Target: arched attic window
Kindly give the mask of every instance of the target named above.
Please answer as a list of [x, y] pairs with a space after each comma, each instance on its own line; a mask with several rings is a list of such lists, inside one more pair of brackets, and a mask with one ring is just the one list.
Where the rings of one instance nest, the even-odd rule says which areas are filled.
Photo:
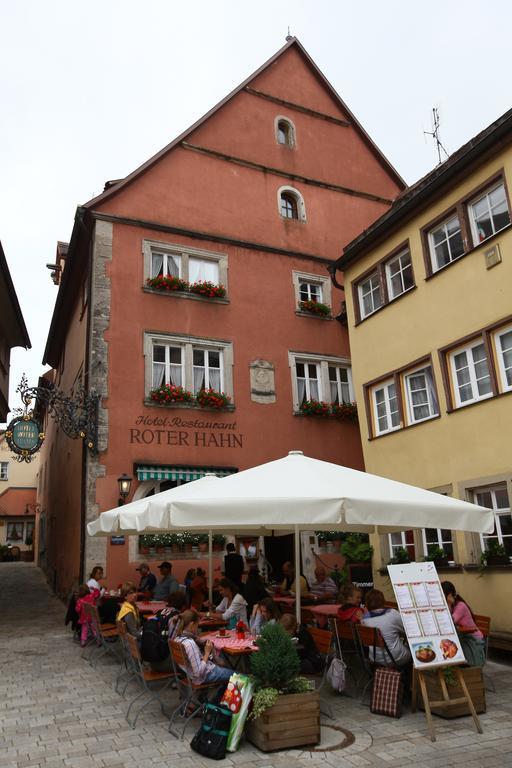
[[293, 124], [288, 119], [278, 116], [275, 121], [276, 139], [278, 144], [291, 148], [295, 146], [295, 130]]
[[278, 192], [278, 202], [280, 215], [285, 219], [302, 221], [306, 220], [304, 200], [298, 191], [290, 187], [281, 187]]

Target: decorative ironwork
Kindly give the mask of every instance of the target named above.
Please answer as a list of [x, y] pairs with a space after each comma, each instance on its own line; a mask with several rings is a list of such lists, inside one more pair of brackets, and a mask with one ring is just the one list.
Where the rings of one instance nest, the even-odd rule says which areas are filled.
[[[30, 462], [34, 453], [39, 450], [45, 437], [45, 433], [41, 430], [34, 414], [34, 409], [29, 409], [34, 400], [37, 407], [44, 406], [49, 414], [59, 425], [65, 434], [72, 439], [83, 439], [91, 453], [97, 454], [98, 426], [98, 410], [100, 395], [94, 391], [86, 392], [82, 386], [68, 396], [49, 381], [45, 386], [28, 387], [28, 378], [23, 374], [21, 381], [16, 390], [23, 403], [23, 408], [14, 409], [15, 418], [10, 422], [5, 433], [8, 444], [15, 454], [14, 459], [19, 462]], [[31, 423], [33, 433], [37, 424], [38, 431], [38, 445], [24, 447], [15, 440], [17, 427], [21, 422]]]

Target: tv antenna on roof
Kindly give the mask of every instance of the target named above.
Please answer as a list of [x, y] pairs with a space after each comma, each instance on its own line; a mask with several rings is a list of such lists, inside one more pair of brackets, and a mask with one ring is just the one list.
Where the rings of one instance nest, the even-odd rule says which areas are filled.
[[423, 131], [424, 134], [432, 137], [435, 141], [438, 155], [438, 164], [442, 164], [443, 160], [441, 153], [442, 151], [448, 159], [449, 154], [443, 145], [440, 138], [440, 122], [439, 111], [435, 106], [432, 110], [432, 131]]
[[287, 43], [288, 42], [293, 39], [293, 37], [290, 32], [290, 26], [288, 26], [288, 30], [286, 38], [285, 38]]

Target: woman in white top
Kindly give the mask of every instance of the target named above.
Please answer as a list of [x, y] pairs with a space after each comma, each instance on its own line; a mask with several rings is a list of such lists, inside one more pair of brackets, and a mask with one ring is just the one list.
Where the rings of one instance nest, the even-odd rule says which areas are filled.
[[105, 593], [106, 589], [99, 583], [104, 577], [103, 568], [100, 566], [95, 566], [92, 570], [88, 581], [87, 582], [87, 586], [92, 590], [98, 590], [98, 591], [102, 597]]
[[220, 616], [226, 621], [228, 621], [228, 627], [235, 628], [236, 624], [241, 620], [246, 626], [248, 625], [247, 608], [247, 602], [240, 593], [236, 585], [228, 579], [224, 578], [220, 581], [219, 589], [223, 598], [221, 602], [215, 609], [215, 613]]
[[398, 666], [403, 667], [411, 662], [411, 654], [403, 639], [405, 635], [402, 619], [399, 612], [394, 609], [385, 606], [384, 594], [378, 590], [370, 590], [365, 597], [366, 612], [361, 620], [361, 624], [379, 629], [393, 659], [389, 659], [389, 655], [384, 648], [370, 647], [369, 652], [369, 659], [379, 664], [388, 666], [393, 665], [393, 660]]

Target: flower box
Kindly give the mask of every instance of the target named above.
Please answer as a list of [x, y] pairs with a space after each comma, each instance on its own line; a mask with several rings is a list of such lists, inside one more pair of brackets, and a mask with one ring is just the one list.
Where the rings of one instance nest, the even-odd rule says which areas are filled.
[[327, 305], [320, 302], [310, 300], [305, 301], [299, 301], [299, 307], [300, 311], [322, 317], [331, 317], [331, 308]]
[[249, 721], [245, 731], [246, 738], [263, 752], [292, 748], [309, 745], [317, 745], [320, 741], [320, 696], [318, 691], [280, 695], [275, 704], [267, 709], [257, 719]]
[[207, 281], [198, 281], [190, 285], [189, 288], [190, 293], [202, 296], [206, 298], [224, 298], [226, 294], [226, 288], [221, 284], [217, 284]]
[[147, 287], [162, 291], [187, 291], [189, 288], [189, 284], [184, 280], [178, 277], [170, 275], [162, 275], [152, 278], [147, 278], [146, 283]]
[[312, 400], [304, 400], [300, 406], [300, 411], [303, 415], [312, 416], [328, 417], [331, 412], [330, 405], [322, 401]]
[[169, 384], [165, 384], [160, 387], [151, 390], [149, 394], [151, 400], [163, 404], [188, 403], [193, 402], [194, 398], [192, 393], [180, 386]]
[[339, 419], [354, 422], [358, 420], [357, 406], [356, 403], [348, 403], [344, 402], [336, 404], [334, 402], [331, 406], [331, 412], [333, 416]]
[[231, 398], [223, 392], [219, 392], [211, 388], [207, 389], [203, 389], [198, 392], [196, 396], [196, 402], [202, 407], [211, 407], [219, 409], [226, 407], [230, 402]]

